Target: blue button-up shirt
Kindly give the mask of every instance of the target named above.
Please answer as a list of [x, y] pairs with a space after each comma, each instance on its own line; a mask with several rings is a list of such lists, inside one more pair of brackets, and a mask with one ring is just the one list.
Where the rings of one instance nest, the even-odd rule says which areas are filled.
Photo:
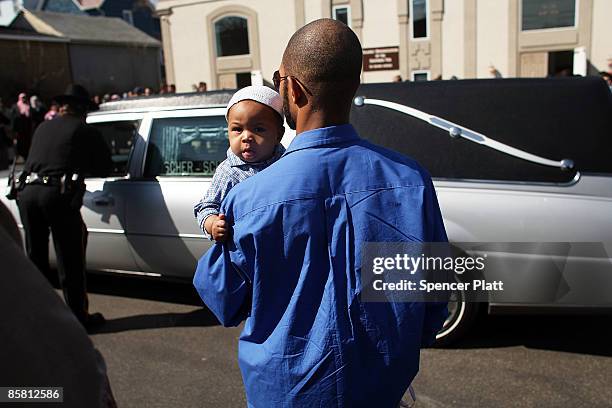
[[247, 319], [239, 340], [239, 361], [249, 407], [395, 407], [418, 371], [420, 346], [432, 343], [446, 316], [446, 305], [435, 303], [373, 303], [360, 301], [361, 250], [363, 242], [447, 241], [446, 235], [432, 182], [428, 174], [413, 160], [360, 139], [351, 124], [303, 132], [297, 136], [279, 161], [233, 188], [221, 206], [233, 228], [232, 240], [225, 244], [216, 244], [200, 259], [193, 282], [205, 303], [225, 326], [234, 326]]

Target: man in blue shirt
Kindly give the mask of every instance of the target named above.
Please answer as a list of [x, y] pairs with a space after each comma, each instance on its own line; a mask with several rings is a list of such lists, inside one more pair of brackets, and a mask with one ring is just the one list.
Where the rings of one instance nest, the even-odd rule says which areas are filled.
[[351, 103], [360, 81], [362, 50], [358, 39], [348, 27], [334, 20], [322, 19], [304, 26], [290, 39], [274, 81], [284, 99], [286, 122], [296, 130], [296, 137], [280, 160], [232, 189], [222, 204], [222, 210], [233, 229], [233, 236], [225, 245], [215, 244], [199, 261], [194, 284], [203, 300], [225, 326], [234, 326], [246, 319], [239, 343], [239, 360], [249, 407], [396, 407], [418, 371], [420, 347], [432, 343], [446, 316], [446, 305], [437, 303], [364, 302], [361, 298], [361, 251], [365, 242], [447, 241], [446, 235], [432, 182], [427, 172], [411, 159], [371, 144], [360, 138], [348, 121]]

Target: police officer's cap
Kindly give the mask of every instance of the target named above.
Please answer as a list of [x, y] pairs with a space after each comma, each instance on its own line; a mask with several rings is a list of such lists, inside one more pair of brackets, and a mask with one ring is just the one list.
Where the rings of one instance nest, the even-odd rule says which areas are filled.
[[83, 86], [76, 84], [69, 84], [64, 93], [53, 98], [58, 104], [62, 105], [66, 104], [73, 105], [77, 105], [85, 107], [90, 111], [98, 108], [96, 104], [90, 100], [90, 96], [88, 92]]

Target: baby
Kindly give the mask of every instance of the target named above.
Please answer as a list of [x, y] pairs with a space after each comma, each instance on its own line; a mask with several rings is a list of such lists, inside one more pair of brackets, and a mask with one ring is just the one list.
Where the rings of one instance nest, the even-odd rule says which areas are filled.
[[198, 224], [208, 238], [213, 239], [217, 242], [225, 242], [229, 236], [228, 226], [224, 215], [219, 213], [221, 203], [228, 193], [235, 185], [269, 166], [280, 158], [284, 152], [284, 148], [280, 143], [284, 133], [282, 106], [282, 100], [279, 94], [273, 90], [264, 86], [250, 86], [239, 90], [232, 97], [227, 106], [226, 115], [230, 147], [227, 152], [227, 159], [220, 163], [216, 170], [209, 188], [202, 199], [194, 206], [194, 211]]

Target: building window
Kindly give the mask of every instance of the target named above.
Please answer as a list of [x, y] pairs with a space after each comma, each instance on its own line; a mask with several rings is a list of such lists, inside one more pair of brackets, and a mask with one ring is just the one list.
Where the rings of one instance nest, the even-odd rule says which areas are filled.
[[430, 71], [412, 71], [412, 81], [416, 82], [421, 81], [426, 81], [430, 80]]
[[351, 17], [350, 6], [342, 5], [344, 6], [335, 6], [332, 8], [332, 12], [333, 18], [341, 22], [350, 27], [351, 27]]
[[218, 57], [250, 54], [249, 46], [248, 25], [246, 18], [235, 16], [227, 16], [215, 22], [215, 31], [217, 54]]
[[413, 0], [410, 2], [411, 6], [410, 14], [412, 21], [412, 38], [417, 39], [424, 38], [428, 38], [428, 0]]
[[522, 31], [555, 28], [570, 27], [574, 27], [576, 22], [576, 6], [577, 0], [522, 0], [521, 4], [522, 8]]
[[124, 21], [131, 25], [134, 25], [133, 19], [133, 15], [131, 10], [122, 10], [122, 17]]

